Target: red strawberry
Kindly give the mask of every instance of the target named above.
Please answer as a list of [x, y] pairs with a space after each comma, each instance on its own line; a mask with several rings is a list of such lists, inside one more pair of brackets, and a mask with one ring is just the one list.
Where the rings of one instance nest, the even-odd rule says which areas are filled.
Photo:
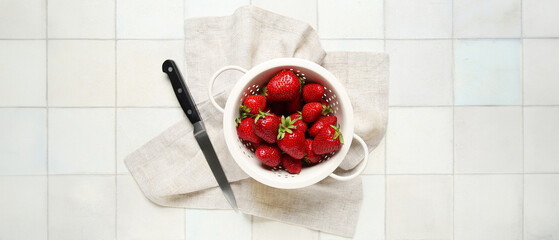
[[251, 144], [254, 150], [255, 151], [262, 143], [263, 142], [259, 143], [256, 143], [252, 142], [249, 144]]
[[281, 159], [281, 163], [283, 167], [284, 167], [286, 171], [292, 174], [295, 174], [300, 173], [300, 172], [302, 168], [302, 162], [300, 159], [296, 159], [286, 154], [284, 154]]
[[322, 103], [314, 102], [304, 104], [302, 112], [302, 117], [303, 121], [308, 122], [308, 123], [317, 121], [318, 119], [321, 115], [325, 115], [333, 111], [332, 110], [332, 109], [327, 106], [320, 104]]
[[269, 143], [275, 143], [277, 138], [278, 129], [280, 124], [280, 118], [275, 115], [271, 113], [265, 112], [260, 112], [260, 114], [256, 116], [255, 120], [254, 129], [254, 133], [265, 141]]
[[335, 116], [321, 116], [311, 127], [309, 131], [310, 136], [314, 137], [326, 126], [332, 125], [336, 125], [337, 121], [337, 117]]
[[279, 116], [279, 115], [283, 115], [286, 111], [286, 108], [287, 106], [285, 102], [271, 102], [270, 104], [270, 108], [271, 112]]
[[281, 121], [282, 122], [278, 131], [278, 138], [277, 143], [280, 149], [292, 157], [296, 159], [300, 159], [304, 157], [305, 153], [305, 132], [301, 131], [292, 131], [295, 127], [293, 124], [298, 120], [293, 120], [289, 117], [286, 118], [282, 116]]
[[246, 97], [244, 101], [243, 105], [241, 105], [241, 111], [255, 115], [259, 113], [260, 111], [264, 111], [266, 107], [266, 98], [262, 95], [251, 95], [247, 97]]
[[305, 161], [310, 164], [318, 163], [320, 161], [321, 157], [320, 155], [315, 154], [312, 150], [312, 146], [313, 140], [311, 139], [306, 139], [305, 142], [305, 150], [306, 154], [304, 158]]
[[256, 149], [255, 153], [257, 157], [263, 164], [271, 167], [275, 167], [279, 165], [281, 161], [281, 150], [275, 145], [266, 144], [262, 144]]
[[282, 70], [270, 80], [264, 90], [268, 100], [277, 102], [282, 101], [291, 101], [295, 100], [300, 93], [300, 81], [298, 77], [294, 73], [289, 70]]
[[312, 146], [312, 151], [316, 154], [320, 154], [318, 155], [334, 152], [340, 149], [343, 143], [343, 139], [342, 135], [339, 131], [339, 128], [332, 125], [330, 125], [320, 131], [313, 141]]
[[286, 111], [288, 114], [295, 113], [299, 111], [303, 108], [303, 104], [301, 100], [301, 95], [298, 94], [296, 99], [292, 101], [286, 103]]
[[241, 121], [242, 120], [238, 119], [235, 121], [238, 123], [237, 132], [238, 136], [242, 139], [255, 143], [261, 143], [262, 139], [254, 133], [253, 128], [255, 124], [254, 123], [254, 119], [250, 118], [246, 118]]
[[324, 88], [322, 85], [315, 83], [310, 83], [303, 86], [302, 91], [303, 100], [308, 103], [313, 102], [320, 102], [324, 94]]
[[308, 128], [307, 124], [303, 121], [301, 119], [301, 114], [300, 112], [290, 115], [289, 117], [294, 120], [296, 119], [298, 120], [294, 122], [295, 129], [298, 131], [301, 131], [306, 132]]

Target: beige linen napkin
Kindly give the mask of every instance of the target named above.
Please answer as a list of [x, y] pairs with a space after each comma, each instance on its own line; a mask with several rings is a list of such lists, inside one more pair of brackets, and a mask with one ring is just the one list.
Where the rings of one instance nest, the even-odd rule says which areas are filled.
[[[314, 185], [302, 189], [286, 190], [271, 188], [249, 178], [236, 164], [226, 148], [222, 128], [222, 115], [209, 102], [206, 96], [209, 78], [216, 70], [226, 65], [238, 65], [248, 69], [261, 62], [280, 57], [297, 57], [317, 62], [336, 75], [346, 87], [354, 108], [356, 133], [362, 137], [372, 151], [384, 136], [387, 119], [388, 85], [388, 57], [384, 54], [338, 52], [326, 54], [321, 47], [317, 34], [308, 24], [254, 7], [241, 7], [232, 16], [189, 19], [185, 21], [187, 69], [183, 70], [186, 74], [186, 81], [197, 103], [211, 140], [233, 189], [239, 208], [244, 213], [310, 228], [343, 236], [353, 236], [358, 219], [362, 198], [362, 185], [359, 177], [347, 182], [341, 182], [328, 178]], [[159, 205], [173, 207], [224, 209], [230, 208], [215, 180], [193, 136], [191, 124], [185, 119], [175, 124], [131, 154], [124, 160], [132, 175], [147, 198]], [[215, 87], [216, 99], [223, 106], [229, 91], [242, 74], [230, 72], [220, 75]], [[362, 149], [355, 143], [340, 167], [350, 170], [363, 159]]]

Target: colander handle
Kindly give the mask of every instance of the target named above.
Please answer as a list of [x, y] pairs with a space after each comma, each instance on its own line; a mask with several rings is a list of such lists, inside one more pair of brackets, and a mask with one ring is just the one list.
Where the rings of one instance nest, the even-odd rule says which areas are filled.
[[355, 134], [353, 136], [354, 140], [355, 139], [362, 145], [364, 152], [364, 157], [360, 164], [358, 165], [352, 174], [345, 176], [338, 175], [333, 173], [330, 174], [330, 178], [331, 177], [337, 180], [344, 181], [350, 180], [360, 175], [364, 170], [367, 164], [368, 160], [368, 152], [369, 154], [368, 148], [366, 144], [362, 138]]
[[245, 73], [247, 72], [247, 70], [239, 66], [231, 65], [230, 66], [226, 66], [216, 71], [210, 80], [208, 91], [208, 95], [211, 102], [214, 106], [217, 109], [222, 113], [224, 113], [224, 109], [220, 106], [218, 105], [213, 96], [212, 92], [215, 81], [220, 74], [228, 70], [236, 70]]

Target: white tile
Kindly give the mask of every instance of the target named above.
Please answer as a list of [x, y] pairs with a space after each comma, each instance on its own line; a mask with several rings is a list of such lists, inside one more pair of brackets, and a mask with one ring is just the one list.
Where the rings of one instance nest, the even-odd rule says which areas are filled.
[[559, 39], [525, 39], [523, 42], [523, 47], [524, 67], [523, 72], [524, 76], [523, 80], [524, 88], [524, 104], [529, 105], [559, 105], [559, 95], [557, 91], [559, 88], [559, 81], [557, 81], [557, 76], [559, 76], [559, 69], [557, 66], [557, 56], [559, 56]]
[[[240, 212], [236, 213], [232, 210], [208, 210], [186, 209], [186, 240], [208, 239], [222, 239], [249, 240], [251, 239], [252, 223], [250, 215], [246, 215]], [[216, 231], [216, 226], [219, 226], [219, 231]]]
[[389, 120], [387, 132], [387, 174], [415, 173], [452, 173], [453, 145], [453, 133], [452, 107], [447, 107], [427, 108], [389, 108]]
[[189, 18], [192, 17], [215, 16], [228, 15], [232, 14], [236, 9], [242, 6], [250, 4], [250, 0], [229, 0], [225, 1], [221, 0], [185, 0], [185, 17]]
[[13, 40], [7, 40], [5, 41], [0, 41], [0, 76], [0, 106], [46, 106], [46, 40], [23, 40], [19, 41]]
[[115, 40], [50, 40], [48, 46], [48, 96], [49, 106], [114, 106], [115, 100]]
[[41, 109], [21, 108], [17, 109], [5, 108], [1, 108], [0, 113], [0, 175], [33, 174], [46, 174], [47, 170], [47, 126], [46, 109]]
[[64, 0], [48, 0], [48, 38], [115, 38], [115, 0], [80, 1]]
[[321, 44], [325, 51], [356, 51], [379, 52], [384, 52], [384, 40], [359, 40], [346, 39], [342, 40], [321, 40]]
[[368, 163], [364, 171], [363, 170], [363, 174], [383, 174], [385, 173], [386, 151], [386, 138], [383, 138], [381, 142], [379, 144], [373, 151], [369, 153]]
[[456, 173], [523, 173], [522, 116], [522, 107], [455, 107], [455, 158], [454, 167]]
[[516, 38], [520, 37], [521, 25], [521, 0], [493, 0], [489, 1], [479, 0], [457, 0], [453, 2], [454, 6], [454, 37], [459, 38]]
[[186, 120], [182, 109], [178, 108], [168, 108], [164, 109], [148, 108], [143, 109], [139, 108], [119, 108], [117, 111], [117, 173], [129, 173], [123, 161], [125, 157], [143, 145], [180, 120]]
[[390, 105], [406, 106], [449, 105], [453, 105], [452, 58], [452, 44], [451, 40], [386, 40], [386, 51], [390, 56], [390, 94], [389, 99]]
[[555, 174], [547, 174], [543, 175], [531, 174], [525, 176], [524, 209], [524, 239], [528, 240], [557, 239], [559, 238], [559, 208], [557, 204], [559, 201], [559, 195], [557, 191], [559, 188], [559, 175]]
[[519, 39], [501, 39], [499, 40], [456, 40], [454, 45], [455, 83], [455, 105], [520, 105], [522, 101], [521, 68], [521, 44]]
[[184, 239], [185, 229], [185, 210], [180, 208], [170, 208], [158, 206], [151, 202], [145, 197], [132, 177], [127, 175], [119, 175], [117, 178], [117, 207], [117, 238], [123, 240], [134, 239], [138, 240], [145, 239]]
[[[363, 201], [355, 234], [353, 238], [357, 240], [361, 239], [374, 240], [378, 240], [385, 239], [384, 233], [385, 225], [384, 221], [385, 211], [385, 176], [362, 176], [363, 188]], [[347, 238], [321, 232], [320, 237], [321, 240], [342, 240]]]
[[409, 240], [416, 239], [452, 239], [453, 219], [453, 202], [452, 175], [440, 175], [436, 176], [430, 175], [421, 175], [409, 176], [401, 175], [399, 176], [387, 176], [387, 195], [386, 197], [387, 205], [386, 230], [386, 240], [399, 239], [405, 239]]
[[48, 219], [49, 223], [48, 228], [49, 239], [115, 239], [115, 176], [73, 176], [50, 176], [48, 184], [49, 191], [48, 196]]
[[46, 38], [46, 0], [2, 0], [0, 3], [0, 38]]
[[317, 0], [292, 0], [276, 1], [256, 0], [252, 0], [252, 5], [283, 15], [289, 17], [297, 19], [305, 22], [311, 25], [315, 29], [317, 29]]
[[0, 217], [0, 239], [19, 239], [23, 240], [32, 239], [47, 239], [47, 176], [4, 176], [0, 178]]
[[559, 125], [557, 124], [559, 121], [559, 107], [524, 107], [524, 141], [525, 147], [524, 152], [525, 172], [532, 173], [541, 173], [548, 172], [559, 173], [559, 147]]
[[48, 149], [49, 163], [48, 168], [50, 174], [93, 173], [114, 173], [115, 169], [115, 120], [114, 109], [108, 108], [50, 108], [48, 121], [49, 133], [48, 137], [49, 141]]
[[282, 240], [287, 239], [300, 240], [318, 240], [319, 236], [319, 232], [303, 227], [279, 222], [258, 217], [253, 217], [252, 234], [252, 240]]
[[454, 226], [455, 240], [468, 240], [472, 239], [481, 240], [508, 239], [512, 240], [517, 239], [522, 239], [522, 235], [523, 219], [522, 215], [523, 201], [523, 175], [457, 175], [455, 178], [455, 197]]
[[118, 48], [117, 60], [118, 64], [117, 77], [118, 85], [117, 90], [118, 100], [118, 106], [179, 106], [168, 77], [161, 69], [163, 62], [167, 59], [173, 59], [179, 67], [183, 75], [186, 79], [186, 70], [180, 66], [184, 66], [184, 42], [179, 40], [163, 41], [149, 41], [135, 40], [125, 41], [118, 41], [117, 49]]
[[386, 38], [450, 38], [452, 35], [452, 0], [417, 0], [413, 1], [399, 0], [386, 0]]
[[130, 39], [153, 38], [157, 39], [180, 38], [184, 37], [183, 23], [184, 17], [183, 7], [184, 5], [183, 0], [117, 0], [117, 36], [120, 40], [121, 38]]
[[559, 37], [559, 16], [557, 13], [557, 9], [559, 9], [559, 1], [553, 0], [522, 0], [522, 11], [523, 17], [522, 21], [523, 31], [523, 35], [527, 37]]
[[384, 38], [383, 13], [383, 0], [323, 0], [318, 2], [318, 28], [320, 37], [325, 38]]

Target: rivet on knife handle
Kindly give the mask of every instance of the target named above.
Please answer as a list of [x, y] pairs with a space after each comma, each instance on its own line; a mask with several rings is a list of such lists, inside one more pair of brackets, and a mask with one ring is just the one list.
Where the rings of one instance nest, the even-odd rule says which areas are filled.
[[191, 123], [193, 124], [201, 120], [200, 117], [199, 112], [193, 99], [186, 85], [185, 84], [181, 74], [174, 61], [172, 60], [167, 60], [163, 63], [162, 67], [163, 72], [167, 73], [172, 85], [175, 94], [178, 99], [181, 106]]

